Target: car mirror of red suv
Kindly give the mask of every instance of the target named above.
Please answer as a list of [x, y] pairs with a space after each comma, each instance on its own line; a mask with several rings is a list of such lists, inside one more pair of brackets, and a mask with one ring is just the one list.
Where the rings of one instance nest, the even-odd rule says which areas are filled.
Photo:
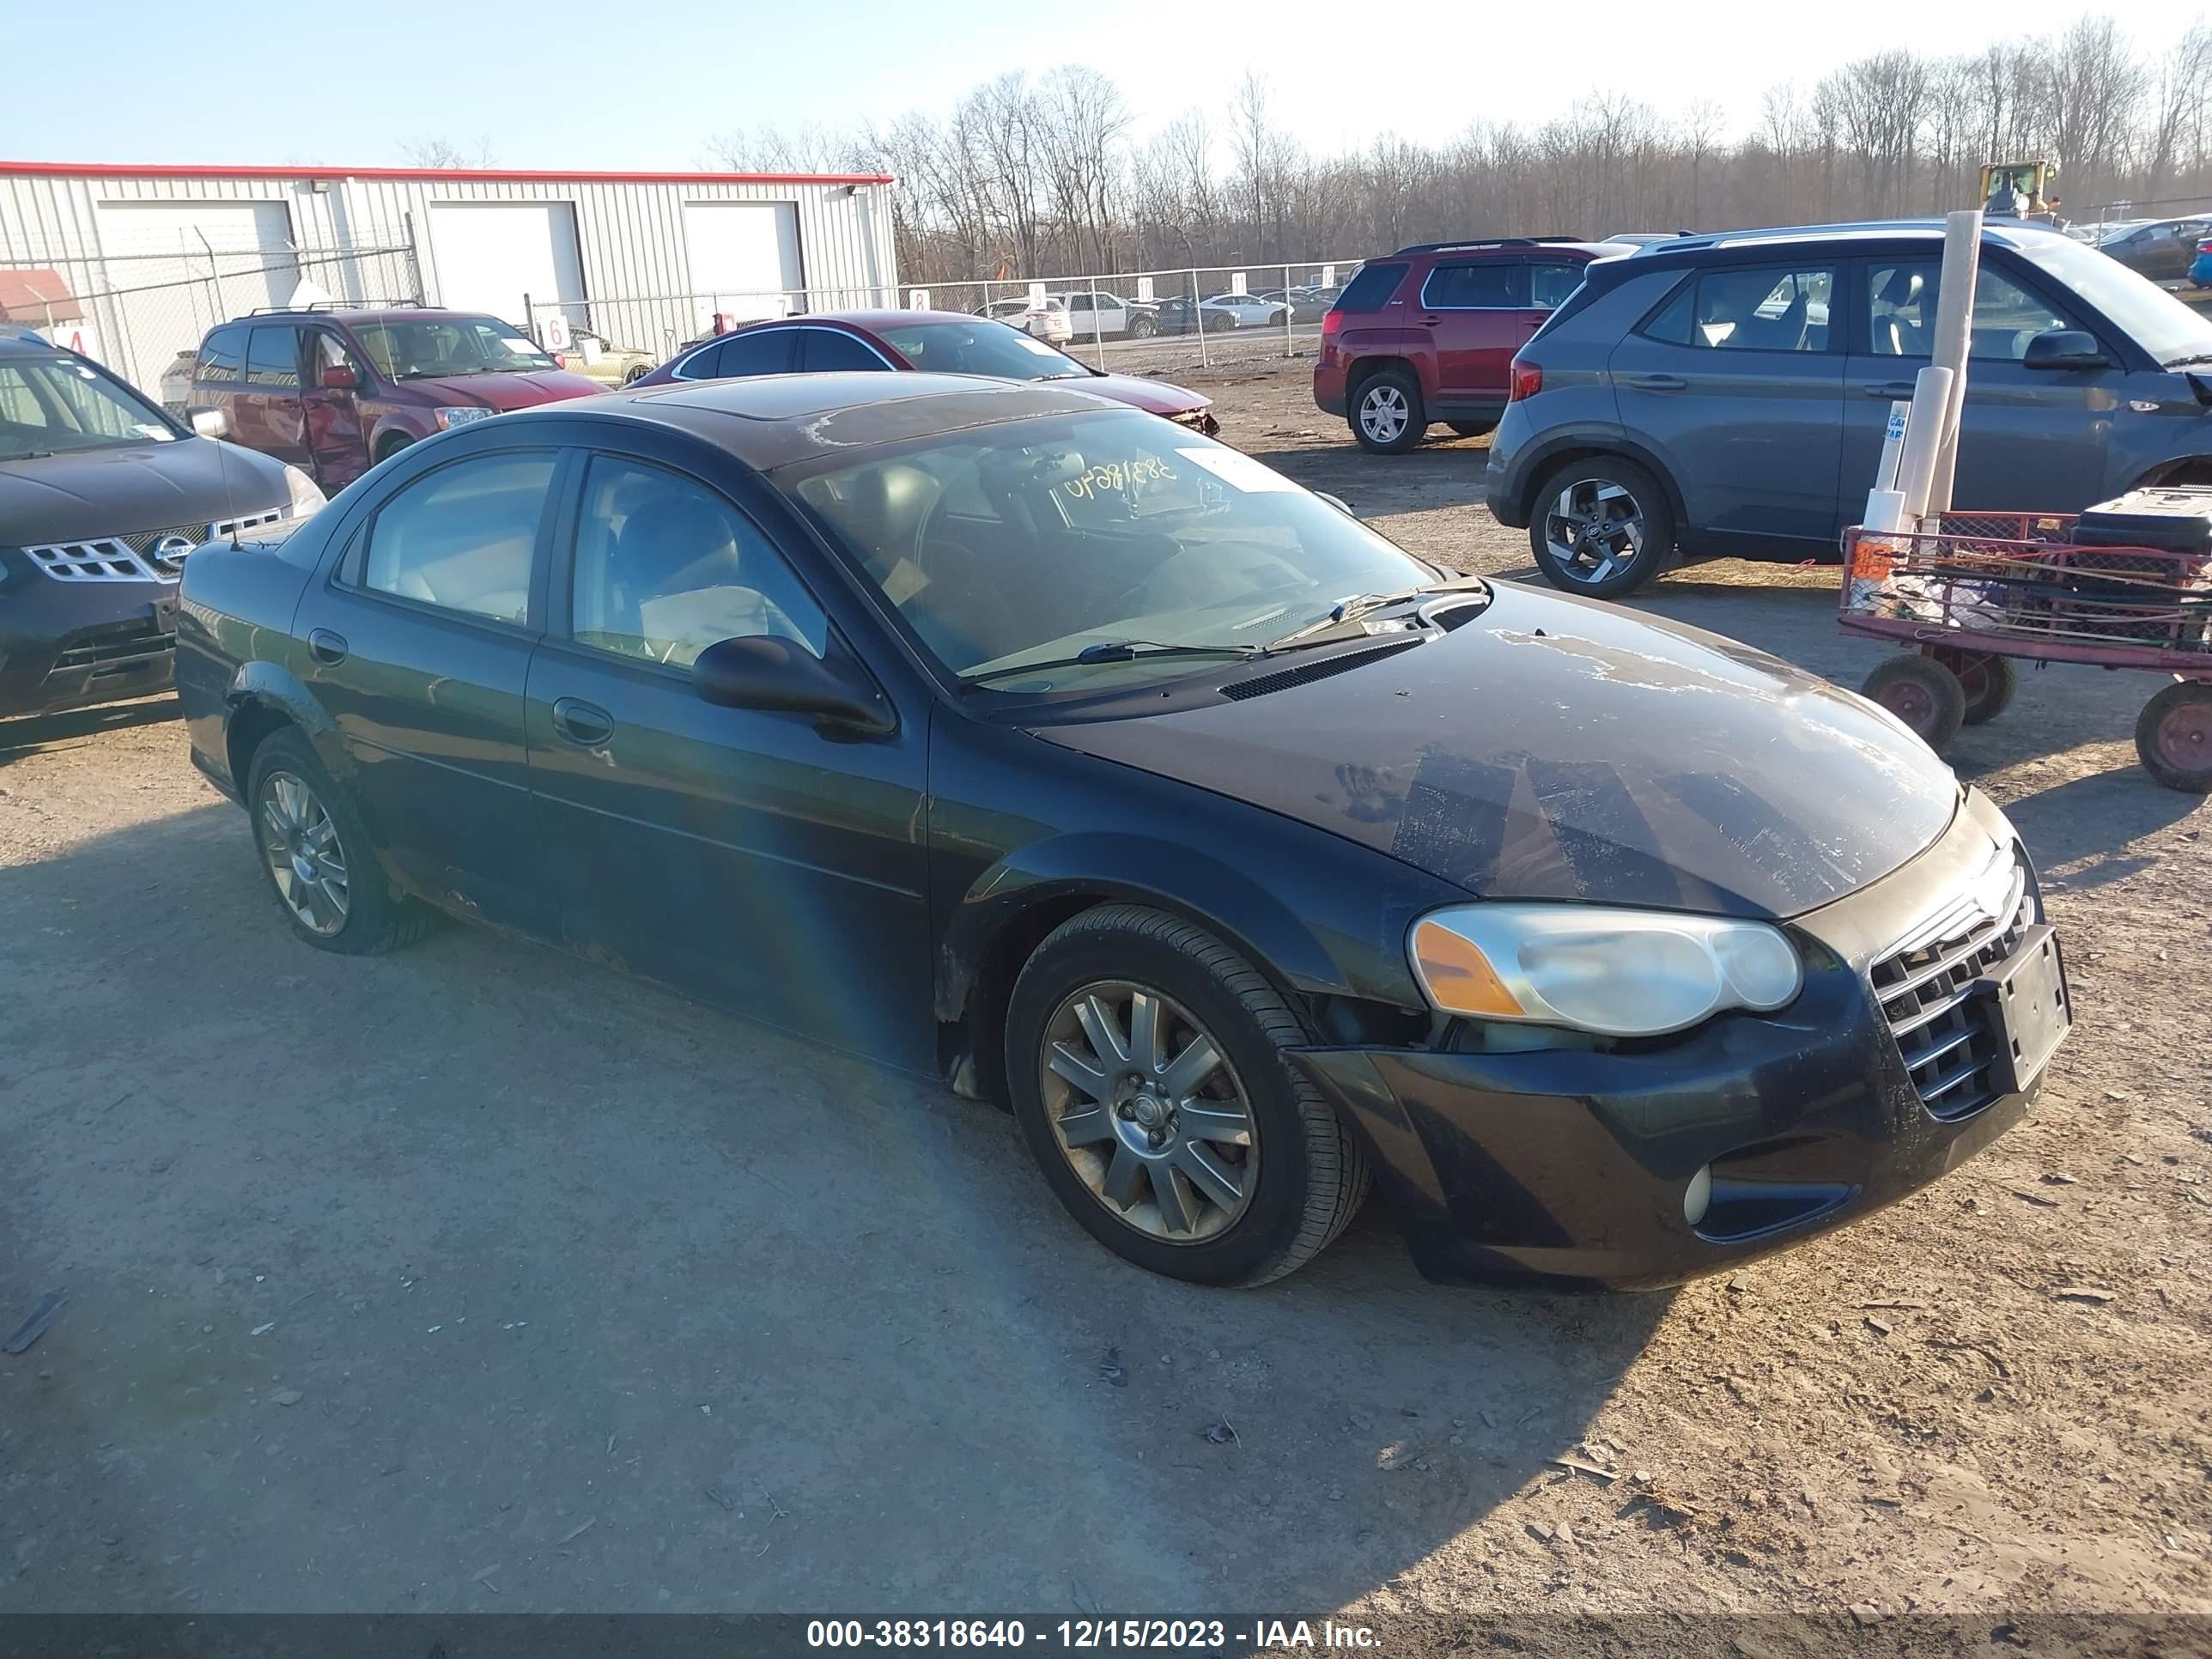
[[319, 382], [323, 390], [356, 390], [359, 383], [356, 373], [349, 364], [325, 365], [321, 369]]

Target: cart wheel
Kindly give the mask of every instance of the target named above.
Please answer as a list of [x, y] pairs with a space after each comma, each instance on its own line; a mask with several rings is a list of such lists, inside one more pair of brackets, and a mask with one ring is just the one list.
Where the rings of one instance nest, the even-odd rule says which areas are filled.
[[2212, 684], [2183, 681], [2168, 686], [2147, 702], [2136, 723], [2136, 743], [2142, 763], [2158, 782], [2169, 788], [2201, 794], [2212, 792]]
[[1958, 677], [1942, 663], [1923, 655], [1901, 655], [1887, 659], [1869, 675], [1862, 688], [1863, 694], [1899, 718], [1932, 748], [1940, 750], [1956, 736], [1965, 719], [1966, 696]]
[[1994, 720], [2008, 708], [2017, 689], [2017, 673], [2010, 659], [1984, 653], [1940, 651], [1929, 653], [1959, 678], [1965, 697], [1963, 723], [1974, 726]]

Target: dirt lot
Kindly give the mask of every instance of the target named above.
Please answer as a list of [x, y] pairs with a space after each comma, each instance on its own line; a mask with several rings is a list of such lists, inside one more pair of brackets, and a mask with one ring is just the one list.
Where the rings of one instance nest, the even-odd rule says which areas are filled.
[[[1972, 1613], [1978, 1651], [1994, 1625], [2051, 1609], [2212, 1612], [2212, 1059], [2201, 1038], [2212, 934], [2212, 811], [2148, 781], [2128, 738], [2148, 678], [2063, 670], [2027, 677], [2012, 713], [1960, 741], [1953, 759], [2011, 812], [2049, 876], [2081, 1021], [2028, 1121], [1936, 1187], [1841, 1235], [1666, 1296], [1597, 1297], [1431, 1287], [1414, 1275], [1379, 1202], [1310, 1270], [1257, 1293], [1212, 1293], [1147, 1278], [1108, 1257], [1058, 1214], [1005, 1118], [546, 951], [458, 929], [373, 963], [323, 957], [289, 941], [254, 871], [242, 817], [196, 780], [167, 702], [0, 730], [0, 1332], [54, 1288], [70, 1297], [42, 1340], [0, 1365], [0, 1609], [1182, 1611], [1358, 1609], [1404, 1652], [1449, 1646], [1473, 1620], [1573, 1612], [1753, 1613]], [[1216, 381], [1230, 438], [1449, 564], [1526, 574], [1526, 545], [1481, 509], [1479, 442], [1372, 460], [1311, 408], [1297, 370]], [[1856, 682], [1876, 655], [1833, 630], [1833, 573], [1714, 565], [1674, 574], [1638, 602]]]

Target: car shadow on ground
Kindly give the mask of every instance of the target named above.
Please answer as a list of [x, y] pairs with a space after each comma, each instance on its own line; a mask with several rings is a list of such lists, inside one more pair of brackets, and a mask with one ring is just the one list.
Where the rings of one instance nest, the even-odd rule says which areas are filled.
[[0, 1364], [0, 1458], [15, 1498], [1, 1564], [21, 1609], [966, 1610], [1328, 1609], [1384, 1584], [1534, 1481], [1589, 1479], [1551, 1464], [1588, 1437], [1672, 1299], [1439, 1288], [1418, 1278], [1379, 1203], [1307, 1271], [1254, 1292], [1212, 1291], [1149, 1276], [1109, 1256], [1056, 1209], [1006, 1116], [566, 957], [458, 927], [389, 958], [338, 958], [289, 938], [255, 866], [242, 813], [212, 803], [0, 872], [0, 1326], [56, 1288], [70, 1301], [27, 1359]]
[[180, 707], [173, 694], [43, 716], [0, 720], [0, 766], [43, 750], [81, 743], [105, 733], [179, 719]]
[[[1371, 455], [1358, 448], [1346, 433], [1341, 443], [1323, 447], [1269, 447], [1267, 435], [1238, 436], [1248, 454], [1308, 489], [1337, 496], [1362, 518], [1480, 505], [1483, 501], [1488, 440], [1455, 440], [1438, 427], [1430, 440], [1413, 450], [1400, 455]], [[1328, 416], [1316, 419], [1342, 428]]]

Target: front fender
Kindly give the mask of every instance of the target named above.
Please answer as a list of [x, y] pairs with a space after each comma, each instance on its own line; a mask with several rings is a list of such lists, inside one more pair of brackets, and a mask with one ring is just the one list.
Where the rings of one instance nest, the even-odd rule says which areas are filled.
[[[979, 873], [949, 917], [935, 974], [938, 1018], [950, 1024], [962, 1019], [994, 942], [1032, 912], [1064, 908], [1068, 900], [1136, 902], [1175, 913], [1213, 933], [1286, 990], [1313, 995], [1347, 996], [1418, 1008], [1422, 1001], [1403, 960], [1397, 921], [1369, 889], [1364, 927], [1341, 917], [1304, 919], [1267, 884], [1231, 864], [1182, 843], [1126, 831], [1077, 831], [1035, 840], [1012, 850]], [[1322, 940], [1325, 931], [1337, 933], [1340, 948], [1333, 950]]]

